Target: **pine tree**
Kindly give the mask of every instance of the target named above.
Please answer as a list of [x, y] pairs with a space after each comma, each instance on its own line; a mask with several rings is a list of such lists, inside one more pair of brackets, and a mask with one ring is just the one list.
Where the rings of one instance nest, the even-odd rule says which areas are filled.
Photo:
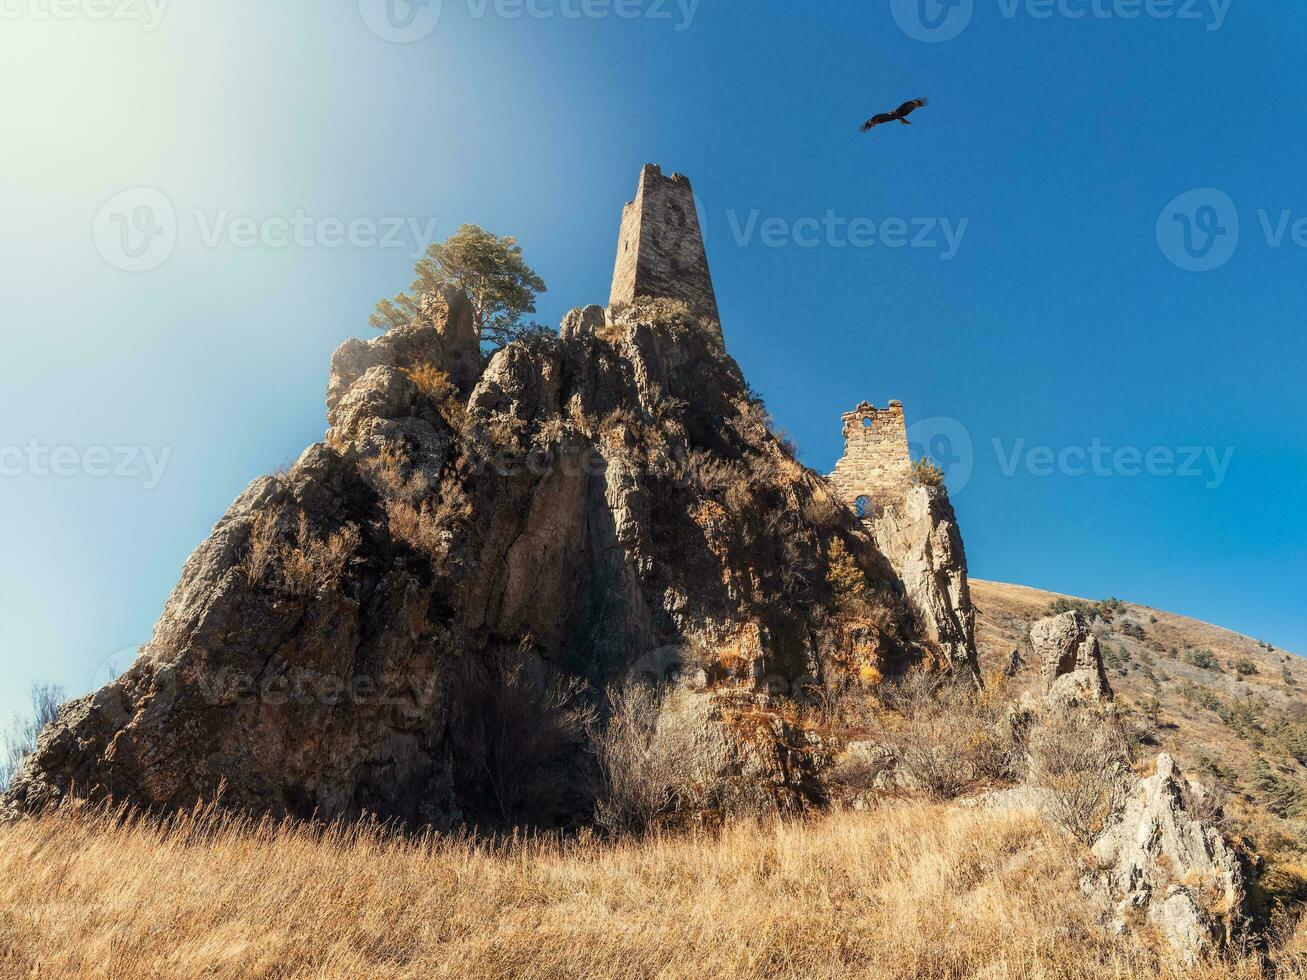
[[408, 291], [399, 293], [393, 300], [382, 300], [369, 320], [372, 325], [383, 330], [408, 324], [419, 315], [422, 297], [451, 286], [465, 291], [472, 305], [474, 320], [482, 345], [494, 350], [527, 333], [543, 330], [537, 323], [522, 324], [522, 315], [535, 312], [535, 295], [546, 290], [545, 282], [525, 263], [514, 236], [498, 237], [473, 224], [464, 224], [444, 243], [432, 243], [415, 267], [415, 278]]

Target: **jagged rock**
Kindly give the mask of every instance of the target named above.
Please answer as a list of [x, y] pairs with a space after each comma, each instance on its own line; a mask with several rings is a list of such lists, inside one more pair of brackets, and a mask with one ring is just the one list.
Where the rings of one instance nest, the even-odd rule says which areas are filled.
[[1082, 615], [1076, 610], [1041, 619], [1031, 627], [1031, 644], [1040, 666], [1047, 694], [1052, 699], [1071, 699], [1112, 700], [1112, 691], [1104, 669], [1099, 642]]
[[1108, 826], [1092, 846], [1100, 870], [1085, 876], [1083, 889], [1112, 909], [1118, 929], [1128, 928], [1133, 917], [1141, 915], [1156, 925], [1180, 957], [1191, 963], [1208, 950], [1231, 942], [1247, 928], [1247, 893], [1244, 873], [1236, 855], [1218, 831], [1194, 818], [1186, 807], [1185, 780], [1170, 754], [1158, 755], [1155, 775], [1138, 780], [1118, 818]]
[[380, 366], [398, 370], [415, 369], [425, 364], [436, 365], [446, 372], [465, 398], [481, 372], [481, 358], [471, 305], [463, 293], [447, 290], [426, 295], [421, 302], [422, 315], [408, 325], [393, 328], [369, 342], [354, 338], [344, 342], [333, 354], [327, 392], [328, 423], [337, 426], [336, 412], [341, 399], [368, 370]]
[[928, 638], [936, 644], [950, 666], [973, 677], [979, 676], [974, 639], [974, 613], [970, 600], [965, 552], [954, 509], [943, 486], [916, 485], [906, 488], [900, 500], [869, 522], [876, 542], [903, 583], [909, 603], [917, 615]]
[[[536, 766], [569, 792], [546, 807], [512, 803], [489, 774], [524, 747], [497, 745], [483, 719], [507, 711], [505, 678], [531, 677], [534, 711], [552, 678], [578, 680], [599, 693], [649, 651], [673, 645], [715, 649], [746, 633], [752, 638], [749, 671], [739, 682], [763, 699], [828, 671], [840, 626], [832, 614], [825, 565], [837, 539], [866, 574], [869, 598], [880, 609], [869, 641], [888, 664], [906, 665], [923, 655], [923, 640], [889, 563], [852, 516], [816, 505], [830, 493], [821, 478], [794, 462], [774, 435], [716, 334], [673, 305], [639, 303], [608, 315], [593, 307], [570, 314], [561, 337], [534, 336], [500, 350], [482, 372], [465, 298], [441, 296], [412, 325], [341, 346], [332, 361], [326, 442], [309, 448], [286, 475], [254, 481], [189, 559], [146, 648], [128, 671], [108, 686], [65, 707], [11, 786], [8, 805], [27, 811], [77, 794], [169, 809], [216, 797], [247, 811], [329, 818], [366, 811], [415, 824], [566, 822], [588, 815], [586, 752], [580, 744], [559, 745]], [[809, 771], [769, 745], [798, 735], [781, 731], [758, 745], [720, 746], [726, 766], [795, 800], [822, 800]], [[446, 374], [457, 389], [437, 400], [409, 375], [424, 366]], [[952, 539], [925, 532], [912, 547], [946, 555]], [[923, 496], [922, 515], [937, 505]]]

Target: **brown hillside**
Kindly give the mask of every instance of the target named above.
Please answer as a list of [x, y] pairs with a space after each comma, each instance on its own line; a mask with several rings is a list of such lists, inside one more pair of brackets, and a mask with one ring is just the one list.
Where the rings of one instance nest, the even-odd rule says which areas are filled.
[[1015, 649], [1022, 659], [1016, 678], [1019, 685], [1036, 686], [1038, 668], [1030, 654], [1028, 627], [1059, 603], [1078, 603], [1099, 638], [1115, 697], [1146, 754], [1163, 749], [1173, 754], [1186, 770], [1220, 786], [1229, 794], [1229, 828], [1248, 837], [1267, 862], [1266, 886], [1271, 899], [1307, 896], [1307, 712], [1307, 665], [1296, 655], [1226, 629], [1131, 602], [1085, 600], [1022, 586], [971, 580], [971, 594], [976, 610], [976, 632], [979, 660], [985, 675], [1005, 670]]

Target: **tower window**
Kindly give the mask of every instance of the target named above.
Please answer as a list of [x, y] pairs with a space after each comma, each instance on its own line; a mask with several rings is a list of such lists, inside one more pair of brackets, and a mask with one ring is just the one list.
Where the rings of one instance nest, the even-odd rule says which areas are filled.
[[855, 512], [857, 517], [861, 519], [865, 519], [873, 516], [874, 505], [870, 497], [865, 495], [857, 497], [855, 504]]

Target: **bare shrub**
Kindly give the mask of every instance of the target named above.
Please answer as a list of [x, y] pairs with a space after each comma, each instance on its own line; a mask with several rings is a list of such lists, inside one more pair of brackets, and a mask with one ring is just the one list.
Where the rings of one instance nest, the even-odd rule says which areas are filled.
[[750, 808], [736, 788], [728, 784], [711, 755], [712, 740], [704, 737], [704, 715], [696, 710], [696, 695], [675, 686], [661, 693], [651, 684], [640, 683], [608, 689], [611, 717], [602, 731], [592, 731], [592, 743], [600, 770], [600, 790], [596, 802], [596, 823], [614, 833], [640, 832], [675, 813], [714, 811], [723, 813]]
[[413, 467], [408, 457], [398, 445], [384, 445], [377, 454], [361, 464], [384, 498], [412, 501], [420, 500], [431, 492], [431, 483], [427, 476]]
[[297, 595], [312, 595], [327, 592], [336, 588], [361, 543], [361, 536], [356, 525], [346, 525], [323, 539], [313, 534], [306, 515], [301, 511], [293, 541], [277, 548], [277, 561], [284, 590]]
[[613, 833], [643, 830], [675, 807], [673, 762], [657, 743], [657, 724], [661, 698], [653, 684], [639, 683], [622, 687], [611, 687], [606, 691], [611, 713], [606, 727], [592, 735], [601, 781], [601, 792], [596, 802], [596, 822]]
[[1224, 828], [1226, 824], [1225, 806], [1228, 800], [1228, 793], [1224, 787], [1218, 783], [1207, 784], [1192, 782], [1186, 778], [1181, 785], [1183, 808], [1196, 820], [1213, 827]]
[[516, 826], [534, 822], [548, 823], [578, 782], [564, 771], [584, 751], [587, 735], [593, 726], [595, 715], [585, 683], [578, 678], [556, 675], [531, 653], [491, 654], [483, 665], [470, 665], [461, 680], [455, 701], [465, 714], [460, 725], [459, 760], [468, 778], [476, 778], [486, 789], [502, 826]]
[[735, 463], [700, 449], [692, 449], [687, 455], [684, 465], [684, 479], [692, 486], [709, 496], [717, 498], [725, 497], [727, 489], [746, 478], [741, 467]]
[[945, 676], [916, 670], [898, 683], [885, 688], [883, 697], [888, 713], [876, 716], [874, 739], [892, 751], [897, 771], [909, 785], [936, 799], [951, 799], [978, 785], [1014, 779], [1019, 770], [1020, 747], [1002, 716], [1001, 699], [955, 682]]
[[552, 416], [541, 423], [533, 439], [533, 445], [543, 449], [547, 449], [561, 444], [566, 433], [567, 425], [560, 416]]
[[1118, 722], [1111, 716], [1084, 706], [1066, 705], [1052, 708], [1034, 724], [1029, 733], [1030, 784], [1049, 791], [1049, 810], [1054, 819], [1084, 843], [1090, 843], [1097, 837], [1123, 800], [1129, 774], [1129, 756], [1127, 742]]
[[802, 505], [803, 516], [808, 523], [820, 528], [837, 528], [844, 520], [845, 506], [831, 494], [818, 487], [804, 501]]
[[512, 453], [520, 453], [524, 451], [522, 439], [526, 429], [526, 421], [516, 416], [503, 413], [494, 413], [482, 423], [482, 430], [495, 448]]
[[892, 751], [885, 746], [867, 742], [855, 742], [836, 760], [830, 775], [832, 782], [856, 793], [880, 789], [892, 775], [895, 768], [895, 757]]
[[49, 684], [34, 684], [29, 691], [29, 713], [25, 715], [15, 715], [0, 741], [4, 744], [0, 755], [0, 794], [4, 791], [28, 755], [35, 751], [40, 732], [51, 722], [57, 718], [59, 710], [66, 698], [66, 693], [60, 685]]

